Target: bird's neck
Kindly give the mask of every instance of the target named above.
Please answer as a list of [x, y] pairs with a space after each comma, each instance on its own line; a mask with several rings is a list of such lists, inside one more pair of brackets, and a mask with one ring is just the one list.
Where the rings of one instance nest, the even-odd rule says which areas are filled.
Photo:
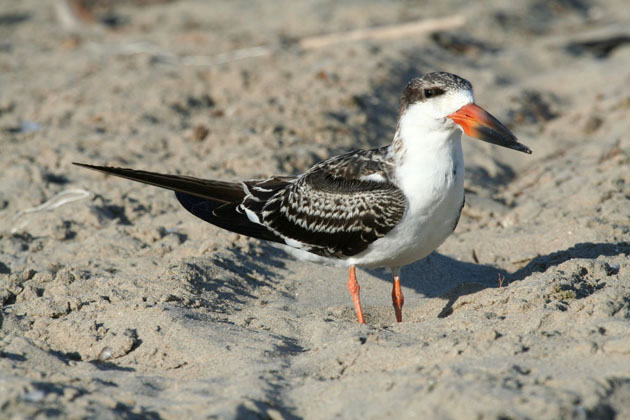
[[390, 149], [391, 158], [400, 166], [412, 162], [422, 162], [434, 160], [441, 157], [446, 158], [450, 157], [455, 149], [461, 148], [461, 130], [448, 127], [433, 127], [429, 128], [421, 125], [405, 124], [399, 124], [396, 130]]
[[[439, 184], [444, 178], [447, 182], [452, 174], [458, 172], [463, 173], [463, 156], [461, 144], [461, 133], [458, 129], [446, 128], [428, 129], [424, 127], [407, 124], [403, 126], [399, 125], [390, 148], [391, 159], [395, 162], [397, 182], [402, 189], [410, 192], [424, 187], [426, 182]], [[426, 187], [435, 189], [436, 185], [426, 185]]]

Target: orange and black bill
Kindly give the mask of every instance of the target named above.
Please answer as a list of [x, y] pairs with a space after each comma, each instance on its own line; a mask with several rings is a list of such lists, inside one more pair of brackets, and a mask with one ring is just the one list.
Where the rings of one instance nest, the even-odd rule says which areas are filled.
[[464, 106], [454, 113], [448, 116], [456, 123], [461, 126], [465, 133], [468, 135], [493, 144], [531, 154], [532, 152], [528, 147], [518, 142], [515, 135], [493, 116], [482, 108], [472, 103]]

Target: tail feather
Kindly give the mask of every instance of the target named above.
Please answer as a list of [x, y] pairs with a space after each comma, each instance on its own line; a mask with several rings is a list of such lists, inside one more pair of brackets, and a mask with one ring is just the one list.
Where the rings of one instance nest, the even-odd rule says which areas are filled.
[[242, 184], [211, 180], [205, 180], [197, 178], [185, 176], [161, 174], [152, 172], [122, 168], [99, 166], [73, 162], [74, 165], [139, 182], [188, 194], [198, 197], [220, 202], [225, 203], [240, 201], [245, 197], [245, 193], [243, 189]]

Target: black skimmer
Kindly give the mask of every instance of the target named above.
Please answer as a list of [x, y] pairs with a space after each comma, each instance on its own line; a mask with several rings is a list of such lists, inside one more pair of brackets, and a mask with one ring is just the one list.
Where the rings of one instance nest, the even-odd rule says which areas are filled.
[[400, 284], [400, 267], [426, 257], [442, 243], [455, 229], [464, 203], [464, 162], [461, 143], [461, 132], [490, 143], [527, 153], [532, 152], [495, 118], [475, 103], [470, 82], [456, 75], [442, 72], [428, 74], [410, 81], [404, 90], [400, 104], [398, 124], [392, 144], [371, 150], [358, 150], [324, 160], [299, 176], [274, 176], [266, 179], [228, 182], [76, 163], [86, 168], [175, 191], [177, 199], [192, 214], [223, 229], [283, 245], [289, 253], [303, 260], [349, 267], [350, 273], [347, 287], [352, 297], [358, 321], [364, 323], [355, 267], [386, 267], [392, 271], [393, 279], [392, 299], [397, 322], [402, 322], [403, 295]]

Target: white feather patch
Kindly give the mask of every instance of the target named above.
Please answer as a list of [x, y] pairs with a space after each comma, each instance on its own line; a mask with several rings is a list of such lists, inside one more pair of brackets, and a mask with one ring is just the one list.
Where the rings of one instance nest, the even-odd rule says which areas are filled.
[[258, 186], [253, 186], [253, 189], [260, 192], [270, 192], [273, 190], [265, 188]]
[[246, 215], [250, 221], [257, 224], [261, 224], [259, 217], [251, 210], [247, 208], [242, 205], [239, 205], [238, 207], [244, 210]]
[[307, 245], [299, 241], [290, 238], [283, 235], [281, 235], [282, 239], [285, 241], [286, 245], [287, 245], [293, 248], [300, 249], [307, 247]]
[[386, 182], [385, 178], [382, 174], [378, 173], [373, 173], [368, 175], [364, 175], [359, 178], [359, 180], [364, 181], [384, 182]]

